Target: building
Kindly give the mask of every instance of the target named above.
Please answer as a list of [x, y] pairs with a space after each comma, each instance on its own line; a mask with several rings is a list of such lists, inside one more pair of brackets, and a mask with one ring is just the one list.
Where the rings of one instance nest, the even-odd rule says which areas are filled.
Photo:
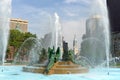
[[86, 32], [83, 36], [83, 40], [81, 44], [81, 47], [80, 56], [85, 57], [87, 59], [88, 59], [92, 66], [96, 66], [102, 63], [106, 58], [106, 53], [105, 55], [106, 51], [106, 47], [105, 43], [106, 43], [105, 39], [106, 41], [105, 36], [105, 32], [104, 32], [106, 28], [103, 27], [105, 27], [103, 23], [104, 23], [103, 20], [102, 16], [98, 15], [95, 15], [91, 17], [86, 20]]
[[111, 52], [113, 57], [117, 57], [120, 56], [120, 33], [116, 32], [112, 32], [111, 41]]
[[120, 0], [107, 0], [107, 4], [109, 13], [110, 24], [111, 30], [110, 28], [111, 32], [111, 52], [113, 57], [119, 57], [120, 55], [120, 9], [119, 11], [120, 7]]
[[95, 15], [86, 20], [86, 37], [99, 37], [100, 36], [102, 32], [100, 31], [103, 31], [103, 24], [102, 17], [99, 15]]
[[77, 42], [76, 35], [74, 36], [73, 45], [73, 50], [75, 55], [77, 55], [79, 52], [78, 46]]
[[62, 60], [65, 61], [69, 60], [69, 58], [68, 55], [69, 57], [68, 50], [68, 43], [65, 41], [63, 41], [63, 53]]
[[109, 13], [110, 24], [111, 26], [110, 25], [112, 33], [120, 32], [120, 0], [107, 0], [107, 4]]
[[23, 20], [18, 18], [19, 19], [13, 18], [15, 19], [10, 19], [10, 29], [16, 29], [22, 32], [28, 32], [28, 21], [27, 20]]

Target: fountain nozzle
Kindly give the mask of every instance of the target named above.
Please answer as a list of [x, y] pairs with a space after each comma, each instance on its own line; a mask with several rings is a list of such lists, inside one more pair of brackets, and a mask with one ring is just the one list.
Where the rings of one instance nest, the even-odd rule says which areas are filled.
[[109, 72], [106, 74], [109, 75]]
[[0, 71], [3, 72], [3, 69]]

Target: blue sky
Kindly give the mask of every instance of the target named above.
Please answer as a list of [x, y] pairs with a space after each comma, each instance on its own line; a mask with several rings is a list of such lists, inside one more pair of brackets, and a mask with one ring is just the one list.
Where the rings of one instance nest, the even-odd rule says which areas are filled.
[[88, 11], [84, 10], [89, 7], [90, 1], [88, 0], [30, 0], [32, 1], [28, 0], [12, 0], [13, 14], [12, 16], [15, 17], [24, 17], [22, 18], [26, 17], [24, 18], [28, 17], [26, 16], [28, 12], [31, 16], [30, 10], [31, 12], [31, 7], [33, 10], [33, 8], [35, 9], [42, 10], [46, 12], [50, 12], [48, 13], [51, 14], [55, 12], [58, 12], [59, 15], [65, 17], [66, 19], [66, 17], [68, 18], [72, 16], [72, 17], [75, 16], [73, 17], [78, 16], [82, 16], [82, 17], [86, 16], [86, 12]]
[[[77, 35], [79, 40], [81, 40], [82, 36], [85, 32], [85, 21], [88, 16], [89, 16], [89, 12], [91, 3], [92, 0], [12, 0], [12, 18], [19, 18], [23, 19], [28, 20], [29, 23], [28, 28], [30, 32], [37, 34], [38, 37], [40, 37], [44, 35], [50, 28], [47, 27], [51, 24], [49, 23], [54, 23], [53, 17], [54, 19], [54, 13], [57, 12], [60, 17], [60, 22], [62, 26], [63, 30], [63, 35], [66, 36], [65, 39], [66, 41], [70, 41], [68, 40], [73, 39], [74, 35]], [[51, 16], [51, 20], [50, 18]]]

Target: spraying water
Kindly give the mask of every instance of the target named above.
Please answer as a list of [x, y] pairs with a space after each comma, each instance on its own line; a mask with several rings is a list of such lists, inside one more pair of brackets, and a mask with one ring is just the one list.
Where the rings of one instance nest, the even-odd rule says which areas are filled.
[[9, 31], [9, 23], [11, 11], [11, 0], [1, 0], [0, 3], [0, 62], [3, 66], [4, 65], [6, 52], [7, 45], [8, 41]]
[[100, 13], [101, 11], [100, 15], [103, 16], [103, 22], [104, 30], [105, 38], [105, 42], [106, 56], [107, 66], [108, 72], [108, 76], [109, 74], [109, 60], [110, 56], [109, 53], [110, 55], [109, 49], [110, 51], [109, 47], [110, 49], [110, 39], [109, 26], [109, 22], [108, 13], [106, 0], [97, 0], [99, 4], [100, 7], [101, 5], [100, 9]]
[[110, 41], [109, 30], [109, 26], [108, 13], [106, 4], [106, 0], [93, 0], [92, 9], [90, 12], [91, 13], [91, 17], [88, 18], [86, 22], [86, 33], [85, 35], [87, 36], [83, 41], [81, 45], [82, 46], [81, 51], [81, 56], [83, 56], [89, 59], [89, 60], [92, 64], [93, 67], [95, 67], [100, 64], [104, 62], [105, 61], [107, 61], [107, 65], [106, 63], [107, 67], [109, 73], [109, 55], [110, 51], [109, 53]]
[[[62, 33], [61, 30], [62, 30], [61, 25], [60, 23], [58, 14], [56, 13], [54, 15], [55, 15], [55, 37], [54, 38], [55, 38], [55, 50], [57, 50], [58, 47], [60, 47], [60, 49], [62, 49]], [[62, 52], [61, 52], [61, 56], [60, 59], [62, 59]], [[62, 51], [62, 50], [61, 51]]]

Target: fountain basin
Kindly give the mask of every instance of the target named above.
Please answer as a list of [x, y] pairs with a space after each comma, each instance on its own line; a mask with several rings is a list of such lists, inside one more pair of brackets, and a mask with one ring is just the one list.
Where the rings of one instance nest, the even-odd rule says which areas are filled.
[[105, 70], [102, 71], [104, 72], [98, 72], [102, 69], [91, 69], [88, 73], [78, 74], [57, 74], [49, 75], [47, 76], [42, 74], [36, 73], [23, 72], [22, 70], [23, 66], [4, 66], [4, 70], [2, 73], [1, 71], [3, 68], [3, 66], [0, 66], [0, 79], [3, 80], [120, 80], [120, 75], [119, 77], [120, 73], [120, 68], [110, 68], [110, 73], [111, 74], [107, 75]]
[[[65, 62], [63, 61], [59, 61], [57, 62], [56, 62], [52, 68], [50, 70], [48, 74], [72, 74], [83, 73], [87, 73], [88, 71], [88, 69], [79, 65], [75, 64], [70, 61]], [[45, 70], [46, 66], [37, 67], [25, 66], [27, 67], [23, 67], [23, 71], [28, 72], [38, 73], [42, 73], [43, 74]]]

